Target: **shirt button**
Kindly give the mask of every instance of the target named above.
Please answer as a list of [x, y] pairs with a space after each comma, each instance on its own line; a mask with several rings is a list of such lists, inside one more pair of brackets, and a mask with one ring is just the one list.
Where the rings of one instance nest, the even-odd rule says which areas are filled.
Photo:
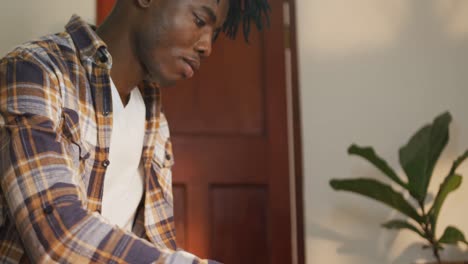
[[110, 161], [106, 159], [106, 160], [103, 161], [102, 164], [103, 167], [106, 168], [110, 165]]
[[99, 54], [98, 56], [101, 63], [107, 63], [108, 61], [108, 59], [106, 55], [104, 54]]
[[49, 205], [43, 208], [43, 212], [46, 214], [51, 214], [54, 210], [53, 206]]

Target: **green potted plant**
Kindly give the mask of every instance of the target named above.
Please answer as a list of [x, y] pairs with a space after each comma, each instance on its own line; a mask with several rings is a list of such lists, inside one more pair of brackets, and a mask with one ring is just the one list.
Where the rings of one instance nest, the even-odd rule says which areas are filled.
[[[436, 236], [437, 221], [443, 204], [449, 194], [459, 188], [462, 182], [462, 176], [455, 171], [468, 156], [468, 150], [454, 161], [448, 174], [440, 185], [438, 192], [430, 205], [427, 204], [428, 188], [436, 164], [449, 139], [449, 125], [452, 119], [450, 113], [446, 112], [435, 118], [432, 124], [424, 125], [399, 151], [399, 162], [406, 175], [407, 181], [402, 180], [393, 169], [381, 158], [377, 155], [372, 147], [362, 147], [355, 145], [351, 145], [348, 150], [348, 154], [358, 156], [370, 162], [376, 167], [389, 179], [398, 185], [398, 190], [393, 189], [390, 185], [374, 179], [359, 178], [355, 179], [331, 179], [330, 184], [333, 189], [339, 191], [348, 191], [368, 197], [383, 203], [395, 209], [409, 219], [395, 219], [383, 224], [384, 229], [406, 229], [416, 233], [425, 241], [424, 249], [431, 249], [434, 256], [438, 263], [442, 263], [439, 254], [444, 245], [455, 245], [459, 243], [468, 244], [462, 231], [453, 226], [448, 226], [440, 237]], [[405, 200], [404, 193], [409, 192], [409, 198]]]

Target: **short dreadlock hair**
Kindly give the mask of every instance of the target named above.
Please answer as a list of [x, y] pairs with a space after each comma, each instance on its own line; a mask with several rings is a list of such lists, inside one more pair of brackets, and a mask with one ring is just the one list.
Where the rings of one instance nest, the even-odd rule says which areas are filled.
[[226, 36], [232, 39], [236, 37], [239, 27], [242, 23], [242, 29], [244, 36], [245, 41], [248, 42], [251, 29], [251, 24], [254, 23], [258, 30], [262, 30], [266, 26], [268, 27], [270, 22], [269, 19], [270, 7], [267, 0], [229, 0], [229, 9], [225, 23], [223, 25], [222, 30]]

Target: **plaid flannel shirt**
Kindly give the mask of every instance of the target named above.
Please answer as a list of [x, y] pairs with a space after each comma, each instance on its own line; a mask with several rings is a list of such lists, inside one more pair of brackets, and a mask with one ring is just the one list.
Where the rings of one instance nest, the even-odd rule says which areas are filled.
[[104, 219], [100, 214], [104, 177], [108, 164], [109, 146], [112, 129], [112, 105], [110, 89], [110, 70], [113, 62], [105, 44], [97, 35], [94, 30], [77, 16], [73, 16], [67, 25], [65, 32], [45, 37], [18, 47], [0, 61], [0, 186], [0, 263], [9, 263], [217, 263], [209, 260], [201, 260], [186, 252], [176, 249], [171, 174], [173, 158], [167, 121], [161, 111], [160, 90], [152, 83], [144, 83], [140, 86], [145, 100], [146, 114], [146, 129], [141, 161], [144, 168], [144, 195], [136, 217], [132, 232], [127, 232]]

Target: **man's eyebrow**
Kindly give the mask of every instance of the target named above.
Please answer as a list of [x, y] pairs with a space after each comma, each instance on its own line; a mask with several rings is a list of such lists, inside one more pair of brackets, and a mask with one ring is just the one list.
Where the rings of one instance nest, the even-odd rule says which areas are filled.
[[201, 7], [201, 8], [209, 17], [213, 24], [215, 24], [217, 20], [217, 17], [215, 13], [212, 8], [204, 5], [204, 6]]

